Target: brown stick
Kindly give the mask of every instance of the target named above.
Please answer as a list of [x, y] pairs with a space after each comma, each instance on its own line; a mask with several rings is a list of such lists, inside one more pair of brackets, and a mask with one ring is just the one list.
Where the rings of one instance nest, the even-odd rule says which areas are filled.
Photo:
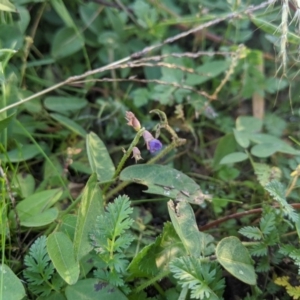
[[[254, 214], [261, 213], [263, 209], [261, 208], [257, 208], [259, 209], [254, 209], [243, 212], [232, 214], [219, 219], [211, 222], [207, 224], [200, 227], [199, 228], [200, 231], [204, 231], [212, 228], [215, 227], [224, 222], [231, 219], [238, 219], [248, 215]], [[291, 204], [291, 206], [296, 209], [300, 209], [300, 203], [295, 203]], [[278, 208], [279, 206], [280, 205], [275, 205], [274, 208]]]

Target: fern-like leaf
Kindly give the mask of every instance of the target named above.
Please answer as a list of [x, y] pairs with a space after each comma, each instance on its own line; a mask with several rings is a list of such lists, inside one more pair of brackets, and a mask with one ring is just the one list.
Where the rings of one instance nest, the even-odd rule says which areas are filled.
[[221, 274], [220, 269], [215, 262], [202, 262], [198, 259], [194, 257], [181, 257], [175, 259], [171, 261], [170, 265], [170, 269], [176, 279], [178, 279], [179, 283], [182, 287], [188, 287], [191, 291], [191, 298], [204, 300], [208, 299], [215, 300], [219, 300], [223, 292], [224, 286], [224, 279], [221, 278]]
[[104, 214], [97, 217], [94, 231], [90, 235], [94, 249], [98, 254], [99, 260], [100, 260], [98, 269], [94, 272], [94, 276], [113, 285], [125, 287], [125, 284], [123, 278], [124, 274], [129, 263], [124, 254], [124, 252], [130, 245], [134, 238], [133, 235], [126, 232], [130, 227], [134, 221], [129, 216], [133, 210], [130, 206], [130, 202], [128, 196], [118, 196], [113, 203], [109, 203], [106, 211]]
[[[25, 256], [24, 262], [26, 269], [22, 272], [28, 284], [30, 291], [37, 295], [44, 296], [48, 296], [55, 287], [57, 290], [61, 287], [63, 283], [61, 279], [59, 280], [55, 277], [53, 265], [47, 252], [46, 243], [46, 236], [41, 236], [34, 242], [30, 248], [29, 254]], [[48, 284], [51, 280], [53, 284]]]
[[275, 228], [275, 217], [274, 212], [268, 212], [268, 213], [264, 215], [260, 222], [260, 228], [263, 234], [266, 235], [270, 234]]
[[259, 228], [255, 227], [248, 226], [239, 230], [239, 233], [245, 236], [250, 239], [259, 240], [261, 240], [263, 237], [263, 235]]
[[298, 215], [294, 209], [291, 205], [287, 203], [285, 196], [285, 189], [283, 185], [278, 181], [276, 180], [272, 180], [272, 181], [268, 183], [265, 187], [265, 188], [273, 198], [273, 199], [279, 203], [281, 207], [283, 212], [291, 221], [296, 222], [297, 222], [298, 218]]
[[268, 246], [261, 242], [257, 244], [256, 244], [249, 249], [249, 251], [252, 256], [256, 256], [258, 257], [262, 256], [266, 256], [268, 251]]

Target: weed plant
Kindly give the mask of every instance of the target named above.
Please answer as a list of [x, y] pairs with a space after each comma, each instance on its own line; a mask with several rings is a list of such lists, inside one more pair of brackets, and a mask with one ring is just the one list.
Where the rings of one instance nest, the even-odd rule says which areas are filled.
[[299, 0], [237, 1], [173, 1], [126, 1], [1, 0], [0, 73], [1, 84], [0, 107], [0, 168], [1, 190], [0, 215], [1, 258], [0, 269], [0, 300], [32, 299], [45, 300], [81, 299], [156, 300], [195, 299], [300, 299], [300, 263], [299, 240], [300, 235], [299, 198], [300, 155], [298, 62], [300, 4]]

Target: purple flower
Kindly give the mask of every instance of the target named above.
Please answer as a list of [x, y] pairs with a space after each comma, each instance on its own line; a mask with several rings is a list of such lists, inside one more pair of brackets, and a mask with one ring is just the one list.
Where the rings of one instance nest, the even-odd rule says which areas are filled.
[[154, 153], [161, 150], [162, 148], [162, 143], [157, 139], [151, 139], [153, 140], [149, 141], [149, 147], [150, 153]]
[[147, 148], [150, 152], [150, 153], [154, 153], [162, 149], [162, 143], [157, 139], [155, 139], [149, 131], [145, 130], [143, 133], [143, 137], [145, 141]]

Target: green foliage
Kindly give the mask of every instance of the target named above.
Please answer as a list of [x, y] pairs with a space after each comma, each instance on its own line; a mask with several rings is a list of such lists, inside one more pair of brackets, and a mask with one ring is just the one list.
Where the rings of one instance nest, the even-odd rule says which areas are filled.
[[[229, 284], [233, 277], [249, 285], [241, 290], [226, 286], [226, 295], [237, 298], [256, 299], [299, 297], [299, 287], [295, 284], [300, 267], [299, 249], [300, 221], [298, 215], [300, 164], [298, 133], [300, 86], [297, 81], [299, 69], [295, 54], [298, 50], [300, 8], [287, 1], [249, 1], [141, 1], [84, 1], [2, 0], [0, 34], [0, 172], [1, 192], [0, 215], [1, 256], [0, 299], [15, 300], [24, 298], [81, 300], [108, 299], [221, 299], [225, 285], [221, 269], [225, 269]], [[128, 110], [132, 113], [138, 126], [129, 127]], [[23, 286], [21, 273], [28, 283]]]
[[54, 268], [47, 251], [46, 244], [46, 236], [41, 236], [34, 242], [30, 248], [29, 253], [25, 256], [24, 261], [26, 268], [23, 273], [26, 280], [28, 284], [29, 289], [33, 294], [43, 296], [49, 296], [52, 290], [59, 290], [61, 287], [63, 282], [60, 278], [55, 272]]
[[[133, 236], [129, 233], [126, 232], [130, 227], [134, 221], [128, 216], [132, 213], [132, 208], [130, 206], [129, 198], [126, 196], [120, 196], [115, 199], [114, 203], [109, 203], [105, 212], [96, 218], [95, 228], [90, 236], [91, 238], [93, 247], [100, 258], [100, 262], [97, 270], [94, 274], [98, 278], [108, 282], [116, 286], [124, 286], [125, 284], [122, 278], [129, 263], [124, 252], [130, 245], [133, 240]], [[105, 265], [107, 270], [102, 270]]]
[[270, 194], [273, 198], [276, 201], [280, 204], [283, 214], [288, 217], [291, 221], [296, 222], [297, 222], [298, 218], [298, 214], [296, 213], [294, 209], [291, 205], [287, 203], [285, 196], [285, 189], [283, 185], [278, 181], [277, 180], [273, 180], [265, 186], [265, 188]]
[[209, 299], [216, 300], [221, 299], [222, 294], [225, 286], [224, 281], [221, 270], [217, 264], [213, 262], [203, 261], [194, 257], [183, 257], [179, 258], [176, 258], [170, 262], [170, 269], [174, 276], [178, 281], [182, 288], [188, 287], [191, 291], [191, 299]]

